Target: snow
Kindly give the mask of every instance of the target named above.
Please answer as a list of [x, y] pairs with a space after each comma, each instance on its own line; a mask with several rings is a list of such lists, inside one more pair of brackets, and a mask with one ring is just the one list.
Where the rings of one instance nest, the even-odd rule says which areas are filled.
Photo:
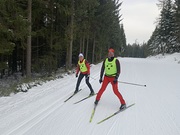
[[[135, 102], [134, 106], [119, 114], [100, 124], [96, 123], [118, 110], [120, 106], [118, 99], [113, 92], [110, 84], [102, 96], [97, 108], [93, 119], [90, 124], [89, 121], [94, 104], [95, 96], [88, 99], [78, 104], [72, 104], [75, 102], [87, 96], [90, 92], [83, 79], [80, 86], [83, 90], [67, 102], [64, 104], [64, 100], [68, 98], [74, 91], [77, 79], [74, 74], [66, 76], [62, 78], [48, 82], [40, 86], [35, 87], [25, 93], [22, 92], [8, 97], [0, 97], [0, 134], [3, 135], [115, 135], [119, 134], [124, 135], [180, 135], [180, 82], [179, 84], [180, 76], [180, 53], [174, 53], [176, 54], [162, 56], [150, 57], [145, 59], [141, 58], [119, 58], [121, 65], [121, 70], [122, 72], [118, 81], [148, 85], [144, 87], [121, 83], [119, 83], [119, 90], [123, 96], [128, 106], [129, 105]], [[102, 62], [99, 64], [91, 66], [91, 76], [90, 81], [95, 91], [97, 93], [101, 85], [98, 81]]]

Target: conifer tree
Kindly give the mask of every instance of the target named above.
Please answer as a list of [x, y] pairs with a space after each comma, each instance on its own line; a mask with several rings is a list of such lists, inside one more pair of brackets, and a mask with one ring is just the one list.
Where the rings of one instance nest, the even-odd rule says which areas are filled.
[[176, 29], [175, 27], [175, 32], [177, 39], [177, 43], [174, 51], [179, 52], [180, 52], [180, 1], [179, 0], [175, 0], [174, 6], [175, 14], [174, 13], [175, 17], [175, 23]]
[[149, 41], [148, 42], [149, 49], [151, 50], [152, 54], [163, 53], [161, 54], [168, 53], [172, 53], [177, 51], [177, 45], [179, 45], [178, 38], [178, 32], [177, 32], [179, 28], [176, 26], [178, 26], [177, 24], [178, 20], [176, 16], [178, 15], [176, 13], [175, 15], [174, 5], [172, 0], [162, 0], [164, 1], [159, 1], [159, 6], [161, 9], [160, 17], [158, 21], [158, 23], [155, 30], [152, 35]]
[[28, 0], [28, 24], [29, 22], [28, 31], [27, 44], [26, 53], [27, 51], [26, 58], [26, 73], [27, 77], [31, 77], [31, 32], [32, 26], [31, 28], [32, 23], [31, 25], [32, 20], [31, 22], [32, 18], [32, 0]]

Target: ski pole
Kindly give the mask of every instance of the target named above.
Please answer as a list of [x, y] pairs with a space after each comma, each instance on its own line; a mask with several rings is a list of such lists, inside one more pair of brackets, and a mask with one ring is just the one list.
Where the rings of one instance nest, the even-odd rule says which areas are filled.
[[90, 76], [90, 78], [92, 78], [93, 80], [97, 80], [96, 79]]
[[146, 87], [146, 85], [139, 84], [133, 83], [131, 83], [119, 81], [117, 82], [127, 84], [133, 85]]

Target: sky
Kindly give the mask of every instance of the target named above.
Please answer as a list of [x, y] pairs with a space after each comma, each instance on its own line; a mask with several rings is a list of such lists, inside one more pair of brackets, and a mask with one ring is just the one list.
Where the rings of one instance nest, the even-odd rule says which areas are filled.
[[132, 44], [136, 42], [142, 44], [140, 43], [146, 42], [149, 40], [151, 35], [155, 28], [156, 24], [157, 23], [155, 23], [158, 17], [159, 17], [160, 11], [157, 6], [158, 0], [124, 0], [122, 6], [121, 4], [121, 9], [120, 14], [122, 14], [123, 21], [120, 23], [123, 23], [126, 36], [127, 45], [128, 44]]

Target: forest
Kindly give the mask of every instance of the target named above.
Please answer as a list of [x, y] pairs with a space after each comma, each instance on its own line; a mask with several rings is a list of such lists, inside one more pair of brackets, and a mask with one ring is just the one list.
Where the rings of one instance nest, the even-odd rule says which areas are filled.
[[14, 80], [17, 80], [17, 74], [26, 79], [39, 77], [50, 76], [61, 68], [62, 68], [66, 71], [73, 69], [77, 63], [79, 52], [83, 53], [86, 59], [92, 64], [96, 64], [106, 57], [108, 48], [112, 47], [116, 50], [115, 55], [125, 57], [142, 57], [144, 58], [150, 55], [153, 55], [169, 53], [180, 52], [180, 0], [161, 0], [157, 1], [157, 6], [161, 11], [159, 17], [156, 21], [156, 27], [149, 39], [146, 43], [139, 43], [127, 44], [125, 31], [124, 30], [124, 25], [121, 20], [126, 17], [121, 14], [121, 9], [123, 2], [119, 0], [1, 0], [0, 3], [0, 78], [1, 84], [9, 77], [13, 77]]
[[122, 3], [116, 0], [54, 0], [0, 0], [0, 19], [1, 17], [0, 26], [1, 30], [0, 33], [1, 37], [0, 44], [0, 63], [1, 79], [5, 73], [12, 74], [17, 72], [21, 72], [23, 76], [31, 77], [32, 73], [49, 74], [61, 67], [65, 66], [66, 70], [70, 69], [77, 64], [78, 55], [81, 51], [91, 64], [99, 61], [107, 55], [107, 49], [112, 46], [116, 51], [117, 55], [121, 53], [126, 44], [125, 33], [124, 35], [123, 24], [121, 24], [121, 20], [120, 7]]

